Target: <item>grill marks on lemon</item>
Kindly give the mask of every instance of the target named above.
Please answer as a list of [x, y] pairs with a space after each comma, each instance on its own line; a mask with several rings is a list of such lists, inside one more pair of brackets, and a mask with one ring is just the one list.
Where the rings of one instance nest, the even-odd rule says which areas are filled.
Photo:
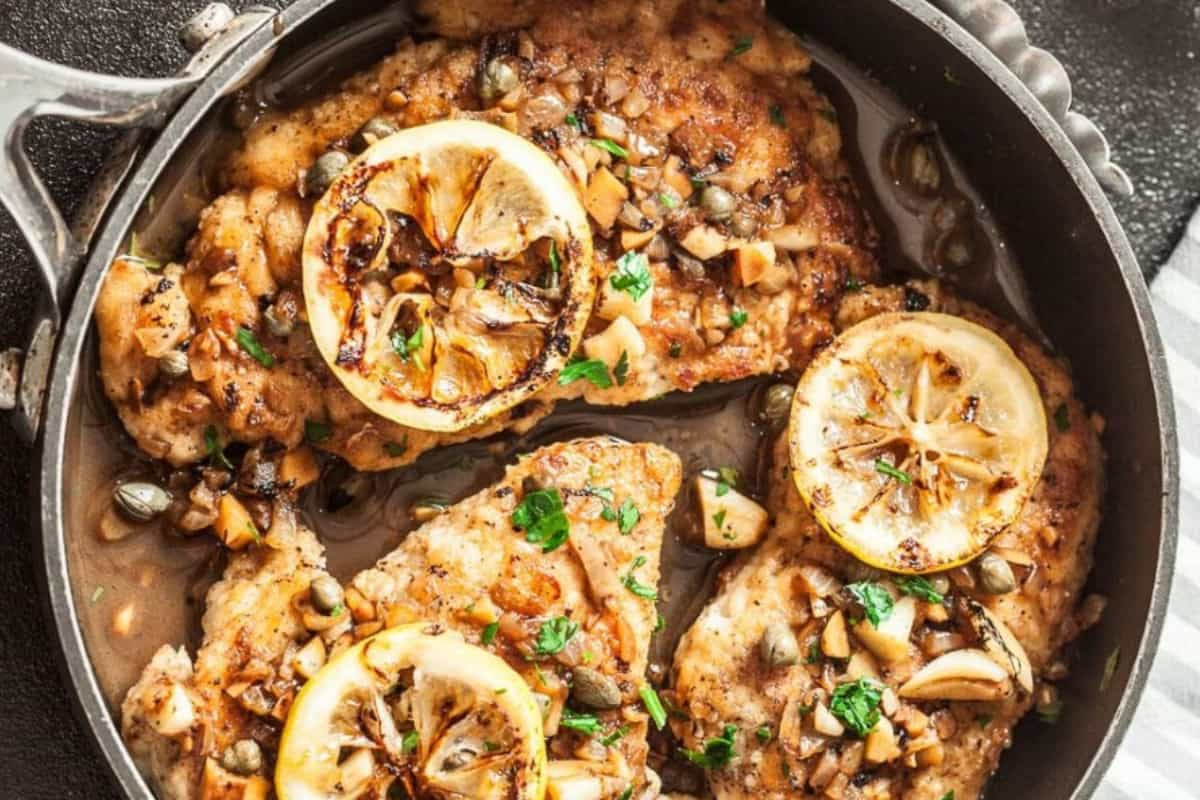
[[793, 477], [803, 498], [833, 538], [860, 559], [886, 570], [914, 573], [944, 569], [973, 558], [1017, 516], [1039, 478], [1047, 450], [1045, 414], [1038, 388], [1029, 372], [1004, 341], [989, 330], [961, 318], [932, 313], [878, 315], [847, 330], [808, 367], [796, 390], [789, 436]]
[[594, 299], [591, 234], [585, 213], [571, 187], [550, 158], [529, 142], [494, 125], [455, 119], [409, 129], [378, 141], [345, 170], [317, 205], [307, 231], [304, 252], [304, 291], [313, 335], [322, 356], [346, 388], [376, 413], [402, 424], [427, 430], [454, 431], [478, 424], [522, 402], [554, 377], [578, 345]]
[[276, 790], [281, 800], [307, 800], [388, 796], [391, 785], [403, 786], [405, 797], [478, 799], [539, 800], [545, 795], [546, 757], [540, 711], [525, 681], [499, 658], [451, 633], [439, 633], [423, 623], [393, 627], [365, 640], [331, 660], [303, 687], [289, 713], [281, 740], [276, 771]]

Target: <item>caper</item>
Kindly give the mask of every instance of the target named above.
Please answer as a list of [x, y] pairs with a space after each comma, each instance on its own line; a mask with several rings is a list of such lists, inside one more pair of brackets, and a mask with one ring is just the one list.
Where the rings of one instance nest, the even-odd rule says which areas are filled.
[[519, 76], [514, 68], [502, 58], [497, 57], [489, 61], [479, 77], [479, 93], [482, 100], [489, 104], [516, 88], [519, 82]]
[[732, 233], [736, 236], [742, 238], [750, 238], [757, 232], [758, 226], [758, 222], [754, 217], [746, 213], [740, 212], [732, 215], [730, 222], [730, 228]]
[[308, 169], [304, 179], [304, 189], [306, 197], [317, 197], [324, 194], [350, 162], [350, 157], [347, 153], [337, 150], [331, 150], [320, 156], [312, 166]]
[[189, 360], [188, 355], [185, 351], [177, 350], [171, 350], [159, 358], [158, 363], [159, 370], [168, 377], [177, 378], [184, 376], [189, 372]]
[[311, 581], [309, 589], [311, 601], [315, 609], [323, 614], [329, 614], [344, 603], [344, 592], [339, 582], [331, 576], [321, 575]]
[[799, 661], [800, 650], [798, 641], [790, 626], [783, 622], [773, 622], [768, 625], [764, 631], [760, 644], [761, 656], [766, 663], [773, 667], [793, 665]]
[[702, 191], [699, 200], [700, 205], [710, 221], [722, 222], [729, 220], [737, 206], [736, 198], [728, 191], [714, 184], [709, 184]]
[[171, 501], [171, 496], [166, 490], [155, 484], [142, 482], [119, 483], [114, 492], [114, 500], [122, 512], [134, 521], [148, 522], [166, 510]]
[[378, 141], [400, 131], [399, 127], [390, 120], [382, 117], [376, 117], [369, 120], [355, 133], [350, 142], [351, 150], [356, 153], [360, 153]]
[[280, 338], [286, 338], [290, 336], [294, 329], [294, 319], [287, 316], [276, 311], [275, 306], [270, 306], [263, 313], [264, 322], [268, 331], [272, 336]]
[[247, 738], [239, 740], [230, 747], [226, 748], [222, 756], [222, 764], [228, 770], [240, 775], [247, 776], [256, 773], [263, 767], [263, 754], [260, 746], [255, 740]]
[[788, 423], [794, 392], [794, 386], [786, 383], [777, 383], [770, 386], [764, 393], [760, 414], [762, 419], [769, 425], [772, 430], [782, 430]]
[[605, 710], [620, 707], [622, 698], [620, 689], [612, 678], [596, 670], [578, 665], [572, 671], [571, 698], [580, 705], [599, 710]]
[[991, 552], [987, 552], [980, 556], [977, 562], [977, 567], [980, 583], [984, 590], [992, 594], [1003, 594], [1013, 591], [1016, 587], [1016, 579], [1008, 562], [1001, 557]]
[[949, 594], [951, 587], [951, 582], [948, 576], [944, 574], [929, 575], [928, 580], [935, 592], [943, 596]]

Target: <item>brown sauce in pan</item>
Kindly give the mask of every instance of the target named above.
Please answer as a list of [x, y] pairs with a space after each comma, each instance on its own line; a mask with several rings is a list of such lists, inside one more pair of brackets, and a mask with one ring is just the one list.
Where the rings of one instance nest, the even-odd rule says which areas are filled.
[[[454, 502], [494, 482], [515, 456], [549, 442], [598, 433], [663, 444], [681, 455], [688, 479], [704, 468], [730, 465], [740, 469], [749, 487], [756, 487], [766, 426], [757, 422], [756, 389], [773, 382], [769, 378], [709, 387], [626, 408], [597, 408], [567, 403], [523, 438], [509, 434], [427, 453], [414, 465], [384, 473], [359, 475], [361, 499], [329, 511], [347, 499], [335, 490], [351, 473], [331, 470], [301, 498], [302, 514], [326, 544], [330, 571], [345, 580], [392, 549], [414, 525], [408, 511], [414, 501], [434, 495]], [[935, 127], [917, 121], [895, 97], [856, 68], [818, 44], [806, 42], [814, 56], [816, 82], [838, 109], [846, 154], [878, 231], [889, 276], [934, 275], [951, 281], [965, 295], [1036, 330], [1018, 270], [986, 207], [938, 138]], [[101, 689], [114, 709], [156, 649], [165, 644], [198, 647], [204, 594], [224, 564], [214, 537], [163, 535], [156, 524], [144, 525], [119, 542], [104, 541], [97, 534], [116, 480], [155, 476], [158, 469], [133, 449], [93, 378], [81, 406], [83, 439], [72, 452], [89, 460], [88, 467], [68, 462], [62, 467], [83, 482], [74, 488], [69, 517], [72, 578], [78, 608]], [[704, 548], [689, 483], [680, 495], [665, 538], [660, 608], [667, 628], [655, 638], [651, 654], [652, 670], [668, 667], [676, 642], [711, 594], [713, 578], [726, 556]], [[148, 227], [171, 228], [204, 203], [185, 178], [174, 190], [160, 195], [159, 211]], [[114, 633], [114, 618], [128, 606], [129, 632]], [[197, 162], [182, 170], [202, 174], [205, 165]]]

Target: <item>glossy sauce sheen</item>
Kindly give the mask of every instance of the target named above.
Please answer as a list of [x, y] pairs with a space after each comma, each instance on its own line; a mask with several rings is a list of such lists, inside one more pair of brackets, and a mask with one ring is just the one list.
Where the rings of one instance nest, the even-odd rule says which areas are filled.
[[[330, 571], [344, 581], [394, 548], [414, 526], [409, 506], [424, 497], [455, 502], [493, 483], [517, 455], [548, 443], [597, 433], [662, 444], [681, 456], [686, 481], [665, 538], [659, 608], [667, 623], [651, 647], [651, 678], [658, 678], [669, 662], [677, 641], [710, 596], [715, 575], [727, 556], [705, 548], [690, 485], [699, 470], [731, 465], [742, 472], [742, 488], [756, 495], [762, 460], [772, 437], [758, 418], [757, 392], [775, 380], [763, 379], [709, 387], [626, 408], [597, 409], [578, 403], [568, 403], [524, 437], [504, 436], [429, 452], [414, 465], [384, 473], [359, 475], [363, 498], [335, 511], [326, 510], [331, 492], [352, 472], [326, 469], [321, 481], [302, 495], [302, 514], [325, 543]], [[814, 79], [837, 108], [846, 150], [866, 206], [880, 234], [883, 261], [890, 278], [922, 273], [947, 279], [965, 295], [1036, 330], [1020, 274], [988, 211], [930, 127], [920, 124], [896, 98], [856, 68], [816, 43], [805, 41], [814, 59]], [[214, 537], [163, 535], [157, 523], [144, 525], [119, 542], [105, 542], [96, 534], [117, 480], [152, 479], [157, 468], [135, 452], [97, 386], [89, 386], [82, 407], [85, 442], [75, 452], [88, 453], [89, 466], [69, 462], [63, 467], [83, 481], [71, 510], [72, 583], [100, 686], [114, 709], [158, 646], [167, 643], [197, 647], [204, 594], [224, 565]], [[923, 142], [935, 157], [941, 186], [935, 191], [921, 190], [906, 179], [894, 178], [894, 167], [915, 141]], [[964, 240], [973, 253], [967, 266], [950, 266], [946, 248]], [[113, 615], [132, 602], [131, 633], [122, 637], [112, 632]], [[148, 227], [172, 217], [168, 203]]]

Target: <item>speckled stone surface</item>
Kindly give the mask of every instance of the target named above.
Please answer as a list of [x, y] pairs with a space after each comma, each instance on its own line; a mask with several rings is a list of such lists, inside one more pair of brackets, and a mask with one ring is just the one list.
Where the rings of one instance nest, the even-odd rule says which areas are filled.
[[[1138, 189], [1137, 197], [1117, 202], [1117, 211], [1148, 274], [1166, 257], [1200, 195], [1200, 8], [1194, 0], [1011, 0], [1027, 21], [1033, 41], [1060, 56], [1074, 79], [1076, 108], [1098, 120]], [[60, 681], [35, 589], [30, 527], [29, 478], [31, 455], [0, 421], [0, 604], [6, 624], [0, 625], [0, 796], [13, 800], [84, 798], [100, 800], [119, 797], [69, 710], [68, 690]], [[0, 0], [0, 41], [71, 66], [135, 76], [162, 76], [176, 70], [186, 57], [175, 41], [175, 31], [204, 0]], [[58, 123], [38, 123], [31, 132], [28, 144], [54, 195], [70, 214], [112, 139], [111, 134]], [[36, 290], [31, 260], [7, 214], [0, 210], [0, 347], [21, 345]]]

